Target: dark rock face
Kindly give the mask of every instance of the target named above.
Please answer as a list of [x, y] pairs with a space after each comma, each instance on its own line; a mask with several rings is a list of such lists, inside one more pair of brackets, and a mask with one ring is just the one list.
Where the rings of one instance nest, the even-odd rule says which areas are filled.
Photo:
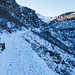
[[[17, 32], [19, 29], [20, 31], [24, 29], [25, 30], [23, 31], [28, 30], [30, 31], [26, 33], [23, 35], [23, 38], [29, 43], [30, 43], [32, 48], [39, 56], [40, 57], [47, 63], [48, 67], [54, 71], [56, 71], [56, 73], [63, 75], [71, 75], [72, 71], [73, 73], [73, 68], [75, 68], [75, 64], [74, 66], [75, 61], [73, 60], [75, 55], [75, 21], [74, 19], [70, 19], [75, 16], [74, 15], [74, 12], [71, 12], [63, 14], [57, 17], [57, 19], [54, 19], [52, 22], [54, 23], [47, 24], [40, 20], [36, 14], [35, 11], [29, 8], [18, 5], [15, 1], [16, 0], [1, 0], [0, 3], [0, 34], [2, 34], [4, 30], [5, 30], [7, 33], [12, 34], [12, 32]], [[2, 43], [0, 48], [1, 48], [2, 52], [5, 48], [5, 43]], [[67, 18], [68, 16], [72, 16], [71, 17], [69, 20], [65, 20], [66, 16]]]
[[0, 0], [0, 5], [7, 7], [5, 6], [9, 5], [17, 3], [14, 1], [16, 0]]
[[[7, 0], [5, 1], [5, 0], [2, 0], [1, 3], [0, 3], [1, 5], [0, 5], [1, 16], [3, 13], [5, 14], [5, 16], [2, 16], [5, 17], [7, 19], [6, 15], [8, 14], [9, 16], [8, 17], [10, 19], [10, 16], [11, 16], [11, 19], [12, 19], [13, 23], [15, 23], [14, 20], [16, 21], [17, 23], [19, 23], [20, 25], [25, 26], [27, 28], [39, 27], [40, 25], [45, 24], [44, 22], [41, 21], [37, 16], [35, 13], [35, 11], [29, 8], [20, 6], [15, 2], [15, 0]], [[21, 24], [20, 24], [21, 21]], [[16, 18], [14, 19], [14, 18]], [[20, 21], [18, 22], [18, 21]], [[5, 13], [4, 12], [5, 12]], [[13, 18], [13, 19], [12, 18]], [[21, 27], [21, 26], [20, 26]]]
[[0, 51], [3, 51], [5, 48], [5, 43], [0, 43]]

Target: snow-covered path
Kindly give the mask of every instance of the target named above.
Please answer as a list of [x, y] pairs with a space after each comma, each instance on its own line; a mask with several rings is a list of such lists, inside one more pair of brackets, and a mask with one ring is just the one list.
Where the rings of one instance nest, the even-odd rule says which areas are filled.
[[30, 44], [25, 41], [22, 37], [22, 33], [20, 32], [18, 33], [14, 34], [16, 33], [8, 34], [8, 35], [5, 33], [1, 35], [1, 41], [5, 42], [5, 49], [0, 55], [0, 75], [55, 75], [53, 71], [48, 68], [45, 62], [46, 61], [44, 61], [39, 57], [38, 56], [31, 48]]

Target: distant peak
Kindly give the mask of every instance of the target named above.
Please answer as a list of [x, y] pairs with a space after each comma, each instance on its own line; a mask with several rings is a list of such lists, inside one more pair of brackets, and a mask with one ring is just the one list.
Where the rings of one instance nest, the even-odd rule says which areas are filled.
[[72, 12], [67, 12], [60, 15], [52, 19], [51, 18], [51, 23], [54, 23], [59, 21], [66, 20], [75, 19], [75, 11], [70, 11]]

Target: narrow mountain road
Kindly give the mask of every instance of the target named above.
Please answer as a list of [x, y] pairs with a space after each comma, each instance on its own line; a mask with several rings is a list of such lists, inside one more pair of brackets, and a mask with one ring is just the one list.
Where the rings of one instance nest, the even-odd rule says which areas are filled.
[[0, 55], [0, 75], [55, 75], [53, 71], [48, 68], [46, 63], [44, 62], [46, 61], [44, 61], [31, 49], [31, 45], [24, 40], [21, 36], [22, 36], [22, 33], [18, 32], [19, 33], [14, 34], [16, 33], [8, 34], [5, 33], [0, 36], [1, 37], [1, 41], [5, 42], [5, 49]]

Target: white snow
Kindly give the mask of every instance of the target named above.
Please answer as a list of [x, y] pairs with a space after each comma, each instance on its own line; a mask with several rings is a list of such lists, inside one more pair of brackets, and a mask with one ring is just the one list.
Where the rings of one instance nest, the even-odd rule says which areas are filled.
[[46, 17], [42, 15], [37, 13], [37, 15], [40, 19], [46, 23], [50, 23], [50, 20], [53, 18], [51, 17]]
[[10, 22], [7, 22], [8, 28], [11, 28], [11, 26]]
[[5, 49], [4, 51], [0, 53], [0, 75], [55, 75], [55, 73], [50, 69], [48, 67], [44, 60], [43, 60], [31, 49], [31, 45], [22, 38], [22, 31], [20, 32], [9, 34], [7, 33], [1, 34], [1, 42], [5, 42]]
[[15, 24], [12, 22], [7, 22], [7, 27], [10, 28], [14, 27]]

